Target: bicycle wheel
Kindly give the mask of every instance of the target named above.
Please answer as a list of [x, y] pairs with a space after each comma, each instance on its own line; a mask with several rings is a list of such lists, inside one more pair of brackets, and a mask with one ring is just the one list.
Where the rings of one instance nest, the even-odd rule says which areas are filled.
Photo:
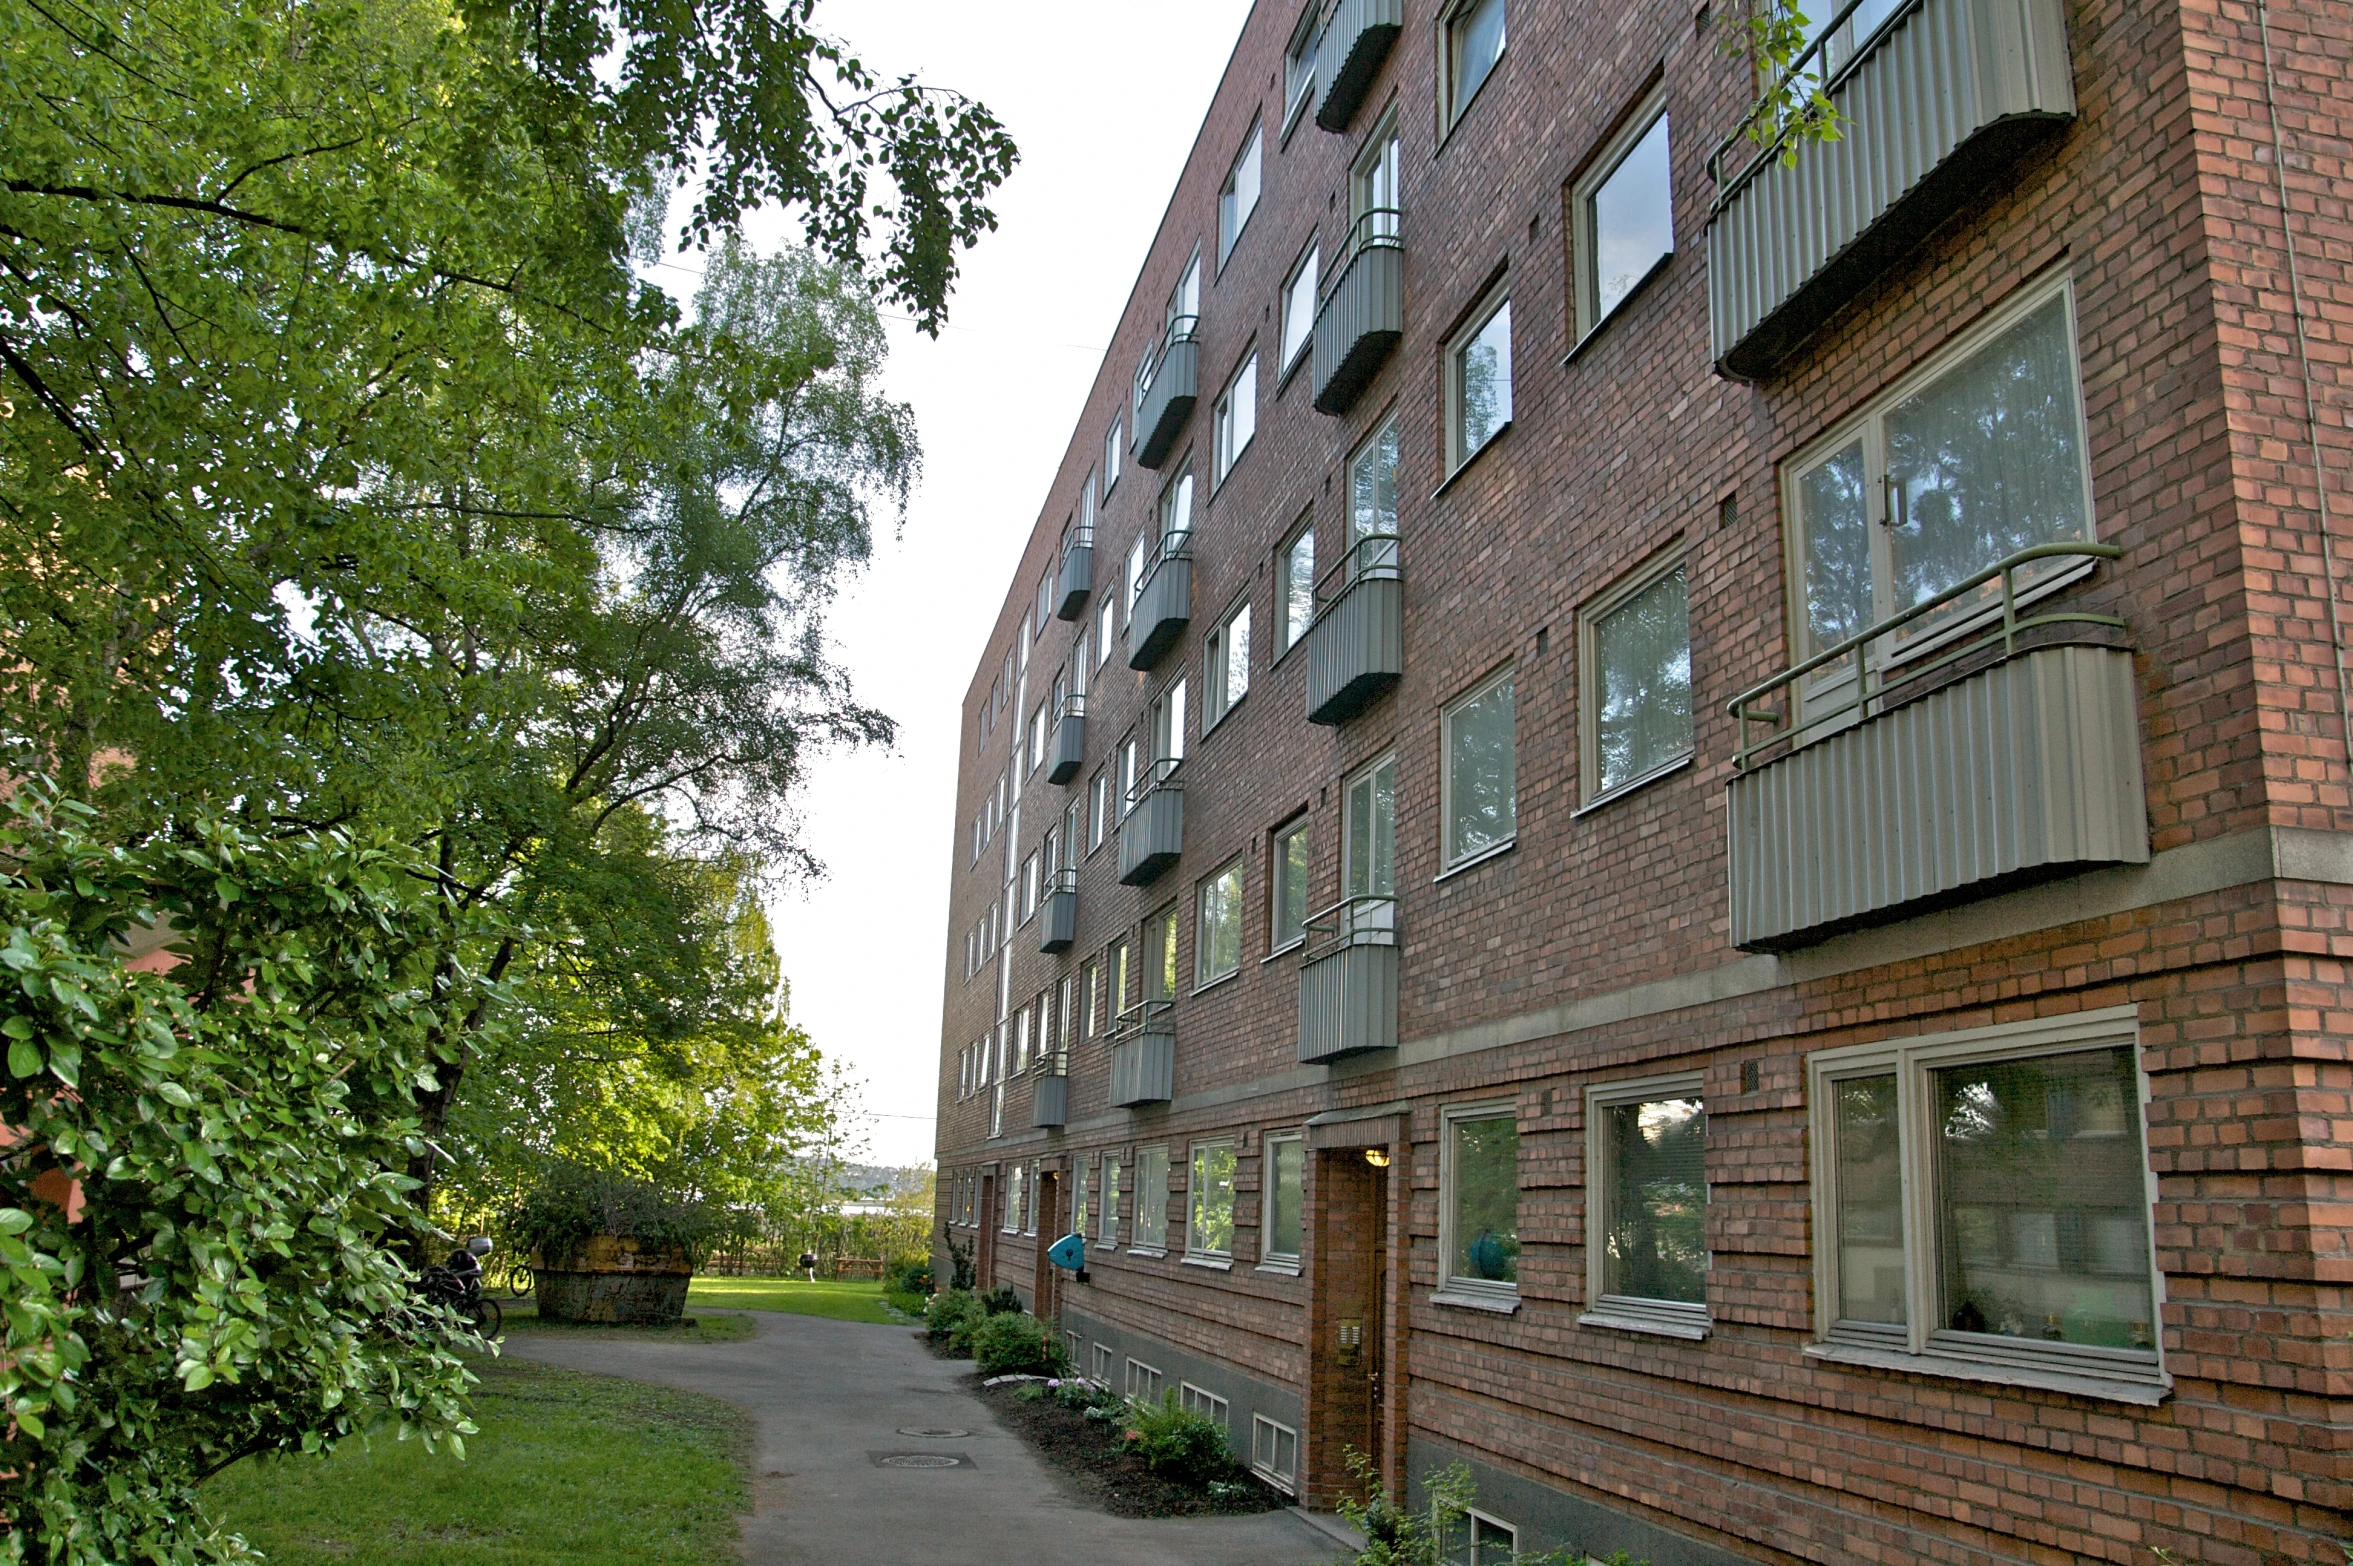
[[509, 1291], [511, 1297], [518, 1299], [529, 1297], [535, 1285], [535, 1280], [528, 1265], [518, 1262], [509, 1271]]
[[486, 1340], [495, 1340], [503, 1336], [503, 1309], [494, 1298], [483, 1296], [476, 1304], [472, 1314], [478, 1334]]

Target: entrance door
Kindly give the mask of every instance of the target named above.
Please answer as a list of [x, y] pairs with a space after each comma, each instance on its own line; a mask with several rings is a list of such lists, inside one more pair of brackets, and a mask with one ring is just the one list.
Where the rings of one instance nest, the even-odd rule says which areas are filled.
[[1317, 1158], [1308, 1396], [1301, 1497], [1310, 1508], [1329, 1508], [1342, 1495], [1361, 1496], [1364, 1488], [1352, 1470], [1352, 1453], [1374, 1464], [1374, 1473], [1391, 1478], [1386, 1404], [1389, 1273], [1389, 1184], [1385, 1150], [1373, 1150], [1385, 1162], [1375, 1166], [1361, 1147], [1319, 1152]]
[[1060, 1294], [1060, 1271], [1047, 1258], [1049, 1247], [1064, 1234], [1061, 1206], [1061, 1179], [1057, 1172], [1039, 1172], [1035, 1192], [1037, 1231], [1032, 1288], [1033, 1312], [1043, 1321], [1058, 1316]]

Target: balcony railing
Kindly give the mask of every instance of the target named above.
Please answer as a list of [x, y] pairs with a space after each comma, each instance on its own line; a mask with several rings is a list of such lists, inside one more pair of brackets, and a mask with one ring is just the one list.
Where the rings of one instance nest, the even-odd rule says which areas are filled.
[[1198, 317], [1188, 315], [1176, 318], [1140, 367], [1136, 379], [1136, 412], [1133, 450], [1136, 461], [1143, 467], [1157, 469], [1166, 459], [1197, 401], [1198, 362], [1197, 337]]
[[1115, 1108], [1166, 1102], [1173, 1098], [1173, 1066], [1175, 1042], [1173, 1001], [1149, 999], [1120, 1013], [1110, 1036], [1110, 1101]]
[[1359, 537], [1316, 585], [1314, 616], [1309, 627], [1306, 696], [1308, 721], [1325, 725], [1339, 725], [1397, 684], [1402, 674], [1402, 577], [1396, 534], [1370, 534]]
[[1134, 786], [1120, 828], [1118, 880], [1127, 885], [1147, 885], [1181, 856], [1183, 829], [1183, 785], [1177, 760], [1164, 758], [1151, 764]]
[[1063, 621], [1077, 621], [1083, 614], [1092, 592], [1093, 529], [1090, 525], [1082, 525], [1073, 530], [1063, 550], [1055, 594], [1054, 614]]
[[1162, 535], [1147, 559], [1127, 629], [1129, 667], [1147, 671], [1180, 638], [1189, 624], [1192, 572], [1189, 529], [1179, 529]]
[[2030, 547], [1746, 690], [1728, 705], [1740, 733], [1729, 791], [1732, 940], [1749, 949], [1786, 949], [1842, 930], [2092, 865], [2148, 862], [2149, 845], [2131, 657], [2120, 618], [2071, 609], [2021, 614], [2020, 601], [2050, 594], [2121, 551], [2103, 544], [2063, 543]]
[[1066, 695], [1057, 716], [1050, 748], [1048, 779], [1052, 784], [1065, 785], [1078, 778], [1084, 761], [1086, 698], [1082, 693]]
[[1333, 284], [1319, 304], [1312, 334], [1313, 405], [1324, 414], [1346, 414], [1401, 339], [1403, 324], [1403, 256], [1400, 212], [1382, 207], [1365, 212], [1352, 226], [1341, 253], [1341, 265]]
[[1344, 132], [1373, 85], [1382, 64], [1403, 26], [1403, 0], [1339, 0], [1321, 37], [1316, 59], [1317, 124], [1328, 131]]
[[1351, 897], [1311, 917], [1306, 923], [1307, 943], [1302, 956], [1299, 997], [1299, 1060], [1304, 1064], [1315, 1064], [1368, 1051], [1397, 1047], [1398, 963], [1396, 898], [1389, 896]]
[[[1770, 91], [1712, 154], [1708, 167], [1718, 186], [1708, 226], [1709, 286], [1714, 355], [1724, 374], [1759, 379], [1880, 273], [1902, 259], [1954, 211], [1998, 182], [2022, 151], [2075, 117], [2063, 0], [1907, 0], [1866, 40], [1851, 39], [1851, 26], [1864, 0], [1849, 0], [1782, 79], [1797, 89], [1820, 89], [1839, 116], [1840, 140], [1800, 144], [1784, 163], [1788, 132], [1751, 139], [1779, 95]], [[1745, 147], [1751, 152], [1736, 169], [1727, 161]]]
[[1048, 875], [1038, 923], [1038, 943], [1040, 952], [1051, 954], [1067, 950], [1075, 941], [1078, 894], [1078, 873], [1075, 866], [1062, 866]]
[[1066, 1124], [1068, 1107], [1067, 1051], [1048, 1050], [1031, 1076], [1031, 1125], [1035, 1128], [1056, 1128]]

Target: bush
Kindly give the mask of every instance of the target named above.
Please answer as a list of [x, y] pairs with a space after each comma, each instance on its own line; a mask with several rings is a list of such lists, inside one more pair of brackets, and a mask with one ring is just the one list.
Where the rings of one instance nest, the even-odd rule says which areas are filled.
[[887, 1271], [884, 1282], [884, 1293], [889, 1294], [930, 1295], [934, 1284], [932, 1266], [927, 1256], [900, 1260]]
[[1023, 1307], [1017, 1294], [1012, 1287], [1002, 1285], [977, 1297], [987, 1315], [1014, 1314], [1022, 1313]]
[[[1460, 1461], [1424, 1474], [1421, 1481], [1428, 1509], [1417, 1512], [1394, 1499], [1380, 1481], [1377, 1468], [1364, 1453], [1350, 1449], [1344, 1454], [1347, 1465], [1367, 1494], [1362, 1503], [1343, 1497], [1338, 1504], [1338, 1513], [1366, 1539], [1366, 1544], [1345, 1566], [1441, 1566], [1461, 1558], [1454, 1550], [1463, 1537], [1457, 1526], [1463, 1524], [1476, 1497], [1470, 1469]], [[1515, 1554], [1512, 1559], [1523, 1566], [1582, 1566], [1590, 1557], [1574, 1547], [1564, 1547], [1539, 1554]], [[1618, 1551], [1611, 1556], [1605, 1566], [1649, 1566]]]
[[679, 1248], [699, 1265], [720, 1224], [704, 1203], [681, 1200], [644, 1181], [621, 1174], [555, 1161], [503, 1224], [508, 1243], [519, 1257], [538, 1252], [550, 1268], [559, 1268], [582, 1251], [592, 1236], [609, 1235], [660, 1250]]
[[958, 1327], [981, 1313], [977, 1302], [968, 1290], [948, 1290], [933, 1296], [925, 1310], [926, 1329], [929, 1340], [935, 1343], [951, 1343]]
[[1055, 1375], [1065, 1368], [1063, 1348], [1047, 1327], [1034, 1316], [1000, 1312], [987, 1317], [969, 1334], [977, 1370], [985, 1377], [1013, 1374]]
[[1227, 1476], [1234, 1468], [1233, 1456], [1223, 1430], [1208, 1418], [1181, 1408], [1176, 1390], [1168, 1390], [1159, 1409], [1136, 1399], [1130, 1402], [1125, 1435], [1151, 1472], [1198, 1487]]

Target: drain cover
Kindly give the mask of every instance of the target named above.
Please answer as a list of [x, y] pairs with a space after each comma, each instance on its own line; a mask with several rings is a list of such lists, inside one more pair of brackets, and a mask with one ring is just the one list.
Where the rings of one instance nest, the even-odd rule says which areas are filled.
[[896, 1433], [916, 1438], [942, 1440], [964, 1438], [972, 1435], [969, 1430], [956, 1428], [906, 1427], [899, 1427]]
[[871, 1454], [876, 1465], [901, 1469], [946, 1469], [972, 1466], [971, 1460], [964, 1455], [933, 1452], [910, 1452], [906, 1453], [877, 1453]]

